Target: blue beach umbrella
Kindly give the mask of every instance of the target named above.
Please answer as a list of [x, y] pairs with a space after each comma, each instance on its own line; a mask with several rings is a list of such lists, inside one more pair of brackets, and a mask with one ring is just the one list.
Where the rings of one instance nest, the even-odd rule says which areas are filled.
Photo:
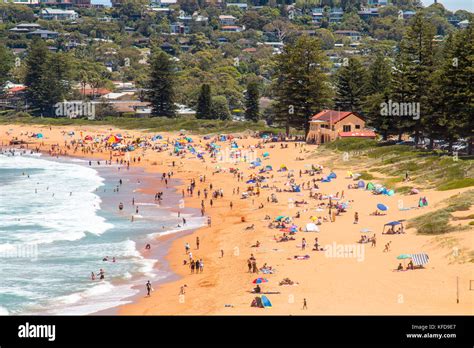
[[388, 209], [389, 208], [385, 205], [380, 203], [378, 204], [377, 205], [377, 209], [381, 210], [382, 211], [387, 211]]

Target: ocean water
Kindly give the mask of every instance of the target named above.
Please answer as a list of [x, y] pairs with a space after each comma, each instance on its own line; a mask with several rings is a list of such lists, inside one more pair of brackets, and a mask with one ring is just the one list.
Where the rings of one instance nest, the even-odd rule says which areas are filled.
[[[156, 205], [152, 196], [139, 193], [146, 175], [138, 169], [127, 170], [113, 166], [88, 165], [88, 161], [78, 159], [70, 160], [50, 160], [37, 155], [14, 155], [4, 152], [0, 157], [0, 315], [15, 314], [89, 314], [129, 302], [129, 298], [138, 292], [132, 285], [144, 285], [146, 280], [156, 281], [170, 274], [153, 269], [157, 259], [143, 258], [136, 248], [141, 247], [157, 234], [181, 231], [183, 227], [176, 226], [182, 220], [169, 210], [174, 204], [171, 198], [167, 207]], [[184, 212], [180, 215], [187, 217], [187, 229], [201, 226], [204, 220]], [[100, 268], [105, 269], [106, 279], [92, 281], [90, 277], [91, 271], [97, 273]], [[117, 258], [115, 263], [101, 261], [105, 256]], [[164, 196], [177, 195], [170, 188]], [[124, 204], [123, 212], [118, 209], [119, 201]], [[117, 178], [122, 178], [123, 184], [119, 185]], [[131, 201], [131, 197], [135, 198], [135, 207]]]

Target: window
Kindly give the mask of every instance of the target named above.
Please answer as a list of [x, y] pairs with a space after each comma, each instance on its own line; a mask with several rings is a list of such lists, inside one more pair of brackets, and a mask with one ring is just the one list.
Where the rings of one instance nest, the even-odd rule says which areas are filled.
[[344, 125], [343, 128], [343, 132], [350, 132], [351, 130], [351, 125]]
[[361, 128], [360, 125], [355, 125], [355, 129], [360, 129]]

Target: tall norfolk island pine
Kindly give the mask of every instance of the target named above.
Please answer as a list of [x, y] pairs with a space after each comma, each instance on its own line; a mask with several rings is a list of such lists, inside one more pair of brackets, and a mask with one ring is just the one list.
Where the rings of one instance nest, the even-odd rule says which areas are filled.
[[196, 118], [201, 119], [208, 119], [212, 118], [211, 111], [212, 113], [211, 105], [212, 107], [211, 90], [209, 84], [202, 84], [201, 87], [200, 93], [198, 97], [196, 113]]
[[154, 53], [150, 65], [150, 74], [148, 84], [147, 100], [151, 103], [153, 116], [172, 117], [176, 117], [175, 94], [174, 86], [176, 74], [174, 64], [169, 55], [162, 51], [159, 51]]
[[309, 120], [311, 116], [329, 106], [331, 92], [326, 74], [324, 73], [324, 69], [329, 60], [321, 49], [319, 39], [303, 35], [298, 38], [294, 44], [286, 45], [282, 54], [278, 55], [276, 68], [277, 74], [277, 79], [274, 87], [274, 91], [277, 102], [275, 106], [275, 121], [285, 125], [287, 135], [291, 126], [300, 129], [304, 129], [306, 134], [309, 130]]

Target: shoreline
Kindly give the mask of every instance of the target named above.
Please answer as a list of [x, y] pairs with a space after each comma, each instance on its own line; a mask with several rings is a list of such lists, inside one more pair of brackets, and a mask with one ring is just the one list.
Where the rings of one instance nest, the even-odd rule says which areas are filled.
[[[149, 174], [175, 170], [175, 177], [182, 179], [181, 185], [176, 187], [179, 192], [189, 180], [203, 174], [209, 179], [200, 188], [212, 183], [217, 187], [224, 187], [224, 198], [217, 200], [214, 207], [205, 212], [212, 216], [212, 227], [201, 227], [171, 241], [165, 259], [172, 271], [179, 277], [159, 285], [149, 298], [134, 297], [134, 302], [116, 308], [119, 315], [250, 315], [306, 315], [403, 314], [407, 315], [472, 314], [473, 294], [468, 291], [469, 264], [448, 262], [450, 249], [443, 245], [443, 239], [415, 234], [411, 229], [399, 236], [380, 235], [381, 223], [398, 219], [409, 219], [434, 210], [439, 202], [455, 194], [469, 189], [446, 191], [427, 190], [422, 193], [429, 197], [430, 205], [420, 210], [398, 211], [396, 207], [397, 199], [402, 198], [407, 206], [416, 206], [418, 196], [375, 196], [364, 190], [347, 190], [346, 194], [354, 205], [334, 223], [323, 223], [321, 233], [296, 233], [297, 241], [278, 244], [274, 244], [273, 236], [282, 232], [266, 228], [265, 214], [273, 217], [287, 213], [293, 216], [297, 209], [288, 206], [287, 199], [300, 200], [307, 197], [307, 190], [300, 193], [278, 192], [279, 203], [273, 204], [266, 201], [273, 188], [262, 189], [261, 197], [245, 199], [231, 193], [232, 189], [246, 187], [245, 181], [240, 182], [227, 171], [216, 170], [217, 165], [227, 168], [235, 165], [228, 163], [223, 165], [211, 160], [205, 164], [188, 156], [170, 158], [166, 152], [148, 151], [141, 164]], [[315, 235], [325, 247], [333, 242], [350, 244], [360, 237], [358, 230], [363, 227], [373, 229], [378, 235], [377, 248], [365, 247], [365, 256], [369, 263], [349, 259], [324, 257], [324, 253], [307, 252], [312, 258], [308, 261], [292, 260], [293, 255], [301, 254], [300, 239], [304, 236], [311, 243]], [[269, 296], [275, 307], [264, 310], [250, 307], [252, 280], [257, 276], [246, 272], [246, 260], [251, 253], [255, 253], [260, 267], [264, 262], [278, 269], [276, 274], [267, 276], [270, 282], [264, 290], [281, 294]], [[263, 151], [272, 151], [267, 163], [278, 169], [282, 163], [294, 170], [295, 175], [308, 164], [320, 163], [325, 158], [310, 158], [308, 150], [301, 150], [292, 144], [288, 150], [279, 149], [279, 143], [269, 143]], [[397, 253], [429, 252], [431, 261], [424, 270], [397, 273], [392, 271], [397, 263]], [[183, 267], [184, 242], [190, 243], [193, 254], [204, 255], [205, 269], [203, 274], [191, 275], [188, 267]], [[334, 194], [353, 182], [345, 178], [345, 170], [335, 170], [339, 178], [332, 183], [321, 184], [321, 192]], [[385, 217], [375, 217], [368, 214], [379, 201], [393, 207]], [[274, 170], [268, 177], [269, 184], [282, 187], [287, 179], [288, 172], [281, 173]], [[456, 274], [461, 275], [461, 305], [456, 305], [452, 298], [455, 288]], [[465, 244], [469, 241], [469, 230], [444, 236]], [[313, 211], [304, 205], [298, 209], [302, 215], [297, 224], [307, 222]], [[300, 284], [297, 286], [278, 286], [277, 282], [288, 276]], [[186, 300], [181, 304], [178, 297], [179, 287], [187, 283]], [[199, 198], [185, 196], [186, 206], [199, 207]], [[355, 210], [360, 212], [361, 227], [354, 226], [352, 219]], [[308, 298], [309, 312], [303, 311], [300, 306], [304, 295]], [[394, 251], [382, 253], [383, 245], [391, 240]], [[238, 141], [246, 146], [257, 141], [251, 138]], [[197, 235], [201, 241], [200, 251], [196, 250], [194, 240]], [[52, 133], [57, 134], [68, 127], [53, 127]], [[257, 239], [263, 244], [260, 248], [251, 248]], [[256, 226], [254, 231], [246, 232], [245, 228], [252, 224]], [[104, 158], [105, 153], [94, 153], [94, 158]], [[302, 154], [306, 158], [303, 162], [296, 159]], [[180, 162], [172, 170], [171, 161]], [[242, 168], [247, 177], [252, 171]], [[92, 132], [104, 131], [99, 127], [95, 127]], [[90, 129], [86, 127], [77, 127], [76, 131]], [[222, 248], [225, 252], [224, 259], [219, 255]], [[230, 200], [234, 204], [233, 209], [228, 208]], [[397, 301], [402, 294], [405, 302]], [[241, 222], [241, 216], [246, 216], [246, 222]], [[266, 205], [262, 210], [258, 208], [259, 204]], [[18, 129], [32, 129], [25, 126]], [[438, 305], [432, 306], [434, 300]]]

